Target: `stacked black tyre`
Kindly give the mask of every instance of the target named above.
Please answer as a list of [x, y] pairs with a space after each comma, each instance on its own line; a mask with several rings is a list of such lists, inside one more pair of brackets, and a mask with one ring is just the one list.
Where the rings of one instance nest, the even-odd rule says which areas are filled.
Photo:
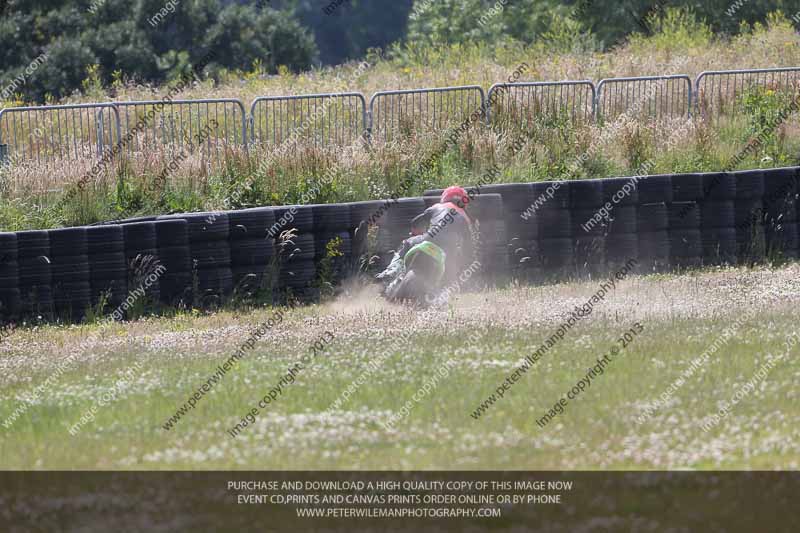
[[319, 297], [319, 289], [316, 283], [317, 277], [315, 258], [315, 243], [313, 210], [311, 206], [288, 206], [275, 208], [275, 219], [286, 221], [282, 225], [275, 244], [279, 264], [277, 289], [274, 294], [275, 301], [282, 302], [292, 299], [303, 301], [316, 301]]
[[702, 265], [702, 247], [701, 216], [700, 204], [703, 197], [703, 186], [701, 176], [697, 174], [677, 174], [672, 176], [672, 197], [673, 201], [669, 206], [670, 255], [672, 266], [680, 268], [694, 268]]
[[377, 226], [387, 207], [389, 201], [383, 200], [369, 200], [365, 201], [353, 202], [349, 204], [350, 208], [350, 216], [352, 227], [356, 228], [363, 222], [370, 226]]
[[764, 260], [766, 252], [766, 238], [764, 224], [765, 215], [763, 206], [764, 186], [764, 172], [760, 170], [749, 170], [731, 173], [736, 181], [735, 215], [735, 225], [737, 248], [737, 259], [740, 264], [754, 264]]
[[[480, 263], [479, 269], [485, 282], [496, 284], [502, 284], [508, 281], [509, 273], [509, 240], [507, 236], [507, 223], [504, 216], [504, 202], [501, 195], [494, 193], [474, 195], [467, 206], [467, 212], [473, 224], [474, 236], [473, 243], [475, 247], [473, 259], [467, 258], [465, 263], [459, 266], [459, 271], [464, 271], [475, 260]], [[461, 275], [461, 272], [453, 272], [456, 278]]]
[[764, 170], [764, 190], [763, 205], [765, 212], [765, 233], [767, 254], [769, 258], [778, 260], [787, 259], [794, 259], [798, 257], [797, 197], [798, 191], [797, 177], [798, 167], [789, 167], [785, 168]]
[[737, 263], [737, 248], [735, 214], [736, 186], [736, 176], [731, 173], [723, 172], [699, 174], [702, 187], [701, 222], [702, 256], [704, 265], [731, 265]]
[[638, 262], [639, 254], [639, 245], [637, 205], [639, 201], [636, 183], [631, 183], [631, 178], [611, 178], [604, 181], [603, 191], [605, 207], [610, 207], [610, 216], [606, 230], [605, 243], [605, 258], [608, 271], [617, 271], [623, 267], [630, 268], [632, 260]]
[[644, 176], [639, 178], [636, 185], [637, 191], [637, 197], [639, 205], [653, 203], [671, 203], [673, 199], [672, 175], [668, 174], [660, 174], [658, 175], [652, 175]]
[[321, 283], [324, 283], [327, 291], [333, 284], [338, 284], [351, 275], [354, 269], [352, 241], [350, 232], [353, 226], [350, 206], [346, 204], [322, 204], [311, 206], [314, 219], [315, 248], [315, 259], [317, 271]]
[[165, 304], [180, 307], [190, 306], [194, 303], [193, 284], [192, 258], [189, 237], [189, 226], [187, 220], [176, 219], [172, 220], [160, 220], [155, 223], [156, 243], [159, 263], [162, 268], [159, 279], [159, 291], [161, 302]]
[[[535, 214], [538, 231], [538, 239], [535, 243], [538, 247], [537, 262], [533, 265], [535, 269], [540, 268], [544, 279], [565, 279], [574, 276], [573, 218], [571, 208], [571, 183], [567, 181], [555, 181], [551, 182], [538, 182], [531, 184], [531, 191], [534, 202], [538, 202]], [[533, 259], [535, 246], [531, 245], [531, 256]]]
[[224, 211], [161, 216], [158, 221], [180, 219], [187, 221], [192, 264], [194, 305], [200, 307], [216, 307], [227, 302], [233, 291], [233, 277], [231, 266], [230, 247], [228, 241], [230, 230], [228, 215]]
[[350, 209], [351, 227], [350, 232], [352, 253], [359, 269], [369, 269], [371, 256], [370, 233], [370, 228], [376, 228], [385, 202], [378, 200], [376, 201], [363, 201], [350, 203]]
[[35, 318], [51, 319], [53, 312], [52, 275], [51, 268], [49, 235], [47, 231], [18, 231], [17, 237], [19, 273], [19, 285], [21, 301], [21, 308], [23, 315]]
[[637, 217], [639, 241], [639, 253], [640, 263], [639, 270], [644, 273], [659, 272], [669, 270], [671, 263], [671, 258], [669, 228], [669, 215], [673, 198], [672, 181], [672, 175], [652, 175], [640, 177], [637, 183], [638, 207]]
[[639, 272], [646, 274], [669, 271], [670, 263], [670, 249], [668, 204], [664, 202], [639, 204], [637, 213], [638, 235]]
[[[480, 195], [488, 195], [499, 194], [502, 199], [502, 211], [505, 230], [505, 236], [499, 235], [495, 238], [504, 238], [506, 242], [505, 246], [507, 259], [502, 257], [500, 250], [496, 248], [498, 273], [501, 273], [502, 265], [507, 262], [510, 275], [517, 278], [535, 281], [541, 278], [541, 259], [538, 241], [539, 237], [538, 218], [532, 207], [534, 201], [533, 186], [528, 183], [511, 183], [507, 184], [488, 184], [479, 189]], [[479, 190], [471, 191], [468, 187], [467, 192], [476, 192]], [[488, 230], [487, 238], [491, 239], [490, 235]]]
[[674, 267], [683, 268], [695, 268], [701, 266], [703, 253], [702, 240], [702, 234], [700, 228], [700, 205], [696, 202], [673, 202], [668, 206], [669, 216], [669, 238], [670, 262]]
[[90, 272], [91, 304], [101, 311], [115, 311], [119, 309], [121, 315], [124, 311], [121, 307], [128, 296], [128, 264], [125, 245], [125, 233], [122, 225], [91, 226], [86, 229]]
[[379, 259], [378, 267], [382, 269], [390, 263], [393, 256], [392, 251], [399, 249], [402, 243], [410, 234], [412, 220], [426, 209], [425, 200], [421, 197], [412, 197], [386, 201], [384, 211], [378, 220], [378, 233], [376, 246]]
[[586, 179], [571, 183], [570, 202], [573, 222], [572, 235], [575, 253], [575, 271], [579, 277], [593, 277], [602, 274], [605, 269], [605, 237], [610, 214], [605, 217], [599, 212], [604, 205], [604, 180]]
[[155, 222], [139, 222], [123, 225], [125, 249], [125, 256], [128, 268], [128, 286], [130, 290], [142, 294], [136, 298], [140, 300], [140, 307], [150, 310], [160, 302], [160, 287], [157, 276], [154, 283], [152, 276], [158, 271], [160, 263], [158, 253]]
[[425, 207], [428, 208], [439, 203], [439, 196], [437, 195], [431, 195], [427, 194], [427, 190], [425, 196], [423, 196], [423, 199], [425, 203]]
[[91, 303], [90, 267], [89, 263], [87, 231], [84, 227], [55, 229], [49, 231], [50, 251], [53, 296], [55, 311], [58, 316], [67, 320], [78, 321], [82, 320]]
[[271, 301], [273, 285], [277, 277], [276, 267], [275, 240], [267, 233], [277, 231], [275, 213], [271, 207], [262, 207], [229, 212], [230, 235], [229, 239], [234, 288], [237, 295], [265, 298]]
[[14, 320], [19, 316], [21, 308], [17, 235], [13, 233], [0, 233], [0, 324]]

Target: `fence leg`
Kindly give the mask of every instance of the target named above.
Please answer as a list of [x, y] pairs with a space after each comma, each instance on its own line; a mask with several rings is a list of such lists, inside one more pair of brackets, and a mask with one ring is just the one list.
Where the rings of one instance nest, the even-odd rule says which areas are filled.
[[98, 157], [101, 158], [103, 157], [103, 152], [104, 144], [103, 139], [104, 133], [103, 118], [103, 114], [101, 109], [97, 113], [97, 122], [96, 131], [97, 141]]

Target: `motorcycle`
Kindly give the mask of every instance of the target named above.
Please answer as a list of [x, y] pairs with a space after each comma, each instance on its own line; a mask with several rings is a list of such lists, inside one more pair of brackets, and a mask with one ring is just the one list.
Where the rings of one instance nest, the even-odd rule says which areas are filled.
[[399, 252], [395, 251], [392, 260], [385, 270], [376, 276], [377, 280], [383, 282], [384, 286], [382, 294], [389, 302], [409, 302], [426, 307], [435, 299], [433, 297], [438, 290], [438, 283], [442, 276], [435, 276], [432, 270], [413, 266], [408, 269], [404, 256]]

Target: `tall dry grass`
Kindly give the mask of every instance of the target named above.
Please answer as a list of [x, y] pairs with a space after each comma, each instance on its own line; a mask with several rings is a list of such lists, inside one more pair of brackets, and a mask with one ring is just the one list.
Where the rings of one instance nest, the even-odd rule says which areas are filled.
[[[145, 149], [111, 165], [68, 205], [58, 204], [58, 198], [92, 166], [90, 160], [53, 166], [21, 165], [3, 169], [0, 181], [0, 228], [11, 229], [85, 223], [130, 215], [296, 202], [330, 168], [335, 176], [333, 183], [323, 188], [317, 202], [345, 201], [389, 196], [411, 174], [415, 194], [429, 187], [469, 182], [496, 163], [505, 182], [634, 174], [649, 160], [650, 173], [721, 169], [744, 145], [752, 118], [741, 114], [712, 123], [701, 120], [633, 121], [603, 134], [608, 125], [587, 124], [579, 126], [545, 123], [532, 128], [521, 122], [502, 132], [478, 124], [463, 134], [455, 145], [441, 152], [448, 130], [421, 131], [386, 142], [327, 148], [303, 141], [276, 156], [269, 148], [228, 149], [220, 164], [210, 165], [201, 152], [189, 153], [169, 175], [165, 187], [153, 186], [172, 159], [170, 154]], [[713, 36], [706, 27], [689, 19], [664, 21], [652, 37], [633, 36], [626, 44], [608, 52], [593, 51], [580, 43], [559, 49], [543, 43], [528, 46], [506, 43], [396, 49], [386, 56], [369, 55], [367, 70], [355, 63], [302, 73], [267, 76], [257, 72], [231, 73], [218, 82], [197, 82], [180, 94], [180, 98], [239, 98], [247, 105], [258, 96], [303, 94], [345, 90], [362, 92], [367, 98], [379, 90], [478, 84], [486, 88], [505, 79], [522, 63], [530, 65], [522, 80], [563, 80], [680, 73], [693, 77], [705, 70], [800, 65], [800, 38], [786, 18], [775, 14], [768, 22], [732, 38]], [[772, 166], [795, 163], [800, 149], [797, 120], [793, 118], [780, 126], [774, 145], [751, 155], [739, 167]], [[167, 87], [151, 87], [120, 81], [107, 89], [88, 82], [86, 93], [67, 99], [64, 103], [158, 99], [166, 95]], [[604, 134], [605, 140], [574, 173], [569, 164]], [[422, 173], [419, 165], [434, 154], [436, 163]], [[237, 188], [244, 191], [233, 204], [225, 202]], [[527, 141], [521, 151], [510, 149], [520, 137]], [[58, 205], [56, 213], [47, 206]]]

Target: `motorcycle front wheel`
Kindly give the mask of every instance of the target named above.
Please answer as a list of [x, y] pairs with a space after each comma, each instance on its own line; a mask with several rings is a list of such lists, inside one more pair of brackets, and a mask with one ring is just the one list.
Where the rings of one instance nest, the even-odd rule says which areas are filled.
[[424, 290], [422, 281], [412, 269], [406, 272], [402, 279], [388, 287], [386, 294], [388, 300], [397, 302], [408, 301], [413, 301], [421, 303], [425, 303], [424, 296]]

